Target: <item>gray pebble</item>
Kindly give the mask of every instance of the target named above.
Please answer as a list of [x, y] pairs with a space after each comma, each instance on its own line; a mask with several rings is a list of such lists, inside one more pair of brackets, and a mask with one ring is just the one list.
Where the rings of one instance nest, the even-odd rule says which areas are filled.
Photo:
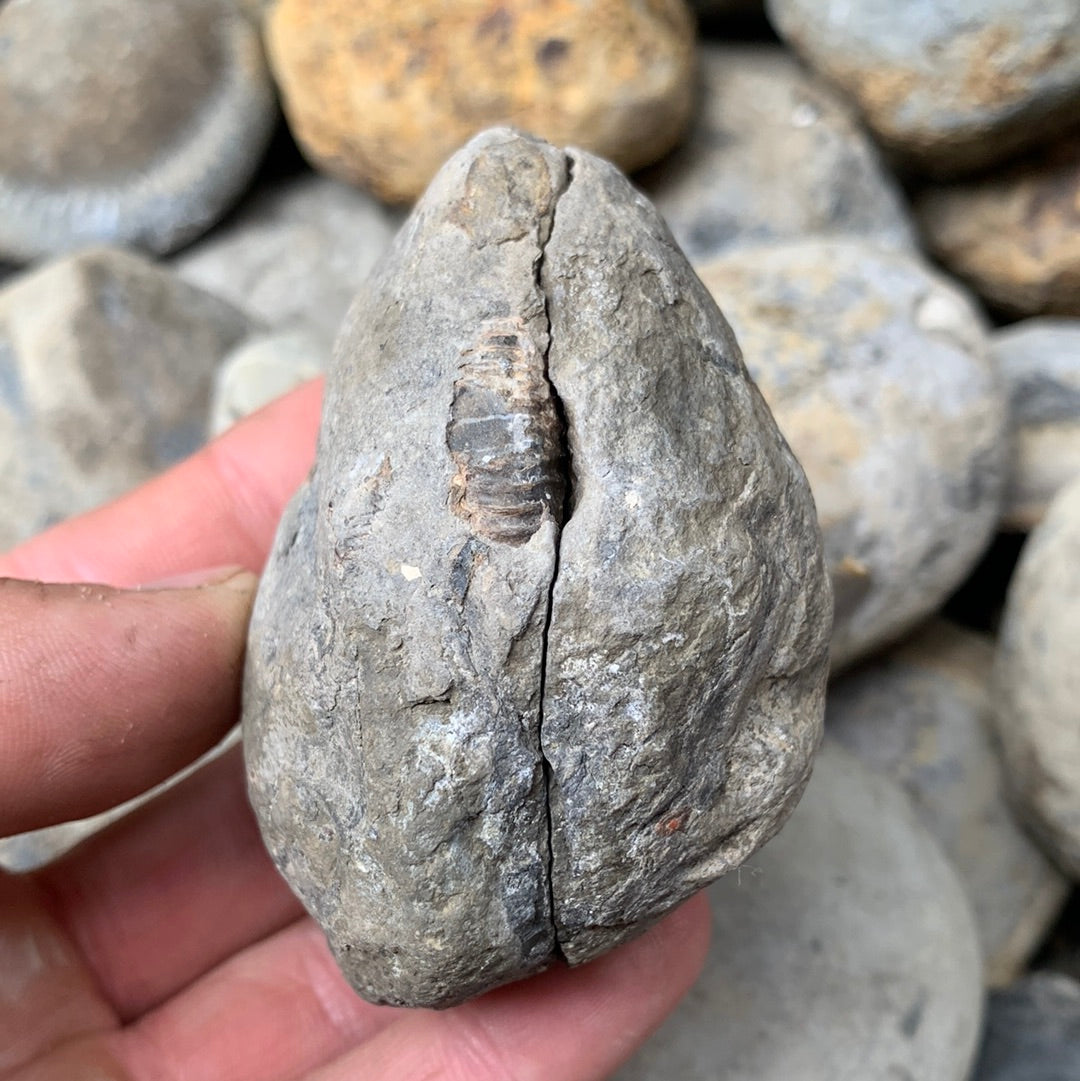
[[207, 230], [239, 195], [258, 166], [278, 114], [256, 29], [224, 0], [183, 0], [173, 3], [124, 0], [11, 0], [0, 8], [0, 193], [0, 257], [23, 261], [100, 243], [136, 246], [158, 254], [173, 250]]
[[1080, 983], [1066, 976], [1039, 971], [1011, 987], [991, 995], [988, 1008], [986, 1029], [977, 1066], [971, 1081], [1076, 1081], [1080, 1076]]
[[113, 498], [194, 451], [202, 443], [214, 371], [220, 359], [252, 330], [249, 318], [227, 304], [178, 280], [175, 276], [135, 255], [118, 250], [94, 249], [56, 261], [6, 283], [0, 291], [0, 550], [63, 518]]
[[692, 260], [705, 261], [733, 248], [818, 234], [862, 236], [892, 247], [915, 248], [916, 239], [899, 191], [849, 106], [818, 78], [804, 70], [788, 52], [772, 46], [727, 46], [714, 44], [700, 47], [700, 103], [693, 127], [684, 142], [658, 166], [636, 178], [664, 216], [677, 241]]
[[217, 436], [245, 417], [304, 382], [319, 375], [325, 370], [327, 357], [321, 339], [305, 330], [290, 330], [254, 336], [241, 344], [225, 358], [215, 377], [208, 429], [210, 436]]
[[1080, 627], [1080, 482], [1077, 478], [1057, 495], [1045, 517], [1028, 538], [1009, 588], [1000, 634], [997, 668], [996, 723], [1005, 758], [1008, 780], [1019, 809], [1059, 864], [1074, 878], [1080, 878]]
[[558, 956], [581, 963], [637, 934], [677, 903], [738, 864], [777, 830], [799, 798], [819, 736], [831, 609], [813, 506], [805, 480], [747, 375], [729, 328], [650, 206], [609, 163], [499, 129], [478, 136], [444, 166], [355, 304], [335, 351], [315, 472], [286, 512], [259, 592], [249, 643], [243, 716], [250, 791], [267, 844], [279, 867], [322, 925], [351, 984], [370, 1000], [444, 1006], [544, 967]]
[[320, 337], [328, 348], [340, 327], [352, 298], [390, 242], [401, 219], [369, 195], [341, 183], [308, 173], [265, 190], [249, 201], [222, 228], [179, 256], [174, 265], [180, 277], [229, 301], [275, 329], [302, 328]]
[[920, 3], [891, 0], [860, 0], [822, 3], [818, 0], [766, 0], [767, 10], [777, 32], [816, 68], [850, 94], [881, 141], [927, 172], [944, 175], [993, 163], [1020, 148], [1057, 135], [1063, 126], [1080, 119], [1080, 6], [1073, 0], [951, 0], [947, 3]]
[[982, 1007], [981, 964], [971, 912], [955, 873], [896, 786], [826, 740], [803, 800], [781, 833], [743, 868], [710, 888], [714, 927], [711, 949], [700, 981], [637, 1057], [615, 1075], [614, 1081], [940, 1081], [966, 1081], [976, 1043]]
[[1008, 391], [1012, 438], [1011, 461], [1003, 517], [1005, 527], [1027, 532], [1039, 522], [1056, 493], [1072, 479], [1080, 476], [1080, 319], [1041, 319], [1030, 319], [995, 332], [991, 338], [991, 354], [1003, 377]]
[[828, 734], [858, 756], [865, 764], [897, 781], [910, 794], [923, 822], [940, 843], [958, 871], [975, 911], [989, 984], [997, 987], [1013, 981], [1045, 936], [1067, 897], [1067, 882], [1017, 822], [1005, 796], [1002, 766], [991, 740], [993, 703], [991, 684], [994, 654], [993, 641], [942, 621], [935, 621], [879, 660], [869, 662], [834, 682], [828, 692], [826, 720]]
[[988, 356], [984, 323], [966, 295], [914, 258], [857, 241], [807, 242], [735, 252], [700, 269], [702, 278], [731, 322], [744, 351], [747, 365], [811, 481], [837, 600], [832, 652], [836, 669], [890, 642], [938, 608], [974, 565], [989, 540], [999, 516], [1006, 460], [1004, 393]]

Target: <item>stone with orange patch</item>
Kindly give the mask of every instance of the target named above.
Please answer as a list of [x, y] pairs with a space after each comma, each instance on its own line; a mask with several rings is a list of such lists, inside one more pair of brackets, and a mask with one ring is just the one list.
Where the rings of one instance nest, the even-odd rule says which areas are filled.
[[291, 129], [310, 159], [330, 174], [370, 188], [389, 202], [413, 201], [448, 156], [475, 133], [493, 124], [512, 124], [556, 143], [581, 146], [631, 170], [655, 161], [675, 144], [689, 120], [693, 98], [694, 21], [683, 0], [598, 0], [468, 0], [447, 6], [408, 0], [392, 5], [370, 0], [279, 0], [266, 19], [266, 42]]

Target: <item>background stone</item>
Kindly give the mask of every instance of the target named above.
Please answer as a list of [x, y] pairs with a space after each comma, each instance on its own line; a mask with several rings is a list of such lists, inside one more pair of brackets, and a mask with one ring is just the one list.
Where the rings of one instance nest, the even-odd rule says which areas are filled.
[[1029, 530], [1040, 521], [1056, 493], [1074, 477], [1080, 477], [1080, 319], [1042, 319], [1028, 320], [999, 330], [991, 336], [991, 355], [1000, 370], [1008, 390], [1011, 433], [1011, 461], [1002, 522], [1009, 529]]
[[1045, 517], [1029, 537], [1010, 585], [1000, 635], [997, 668], [997, 732], [1003, 747], [1008, 780], [1019, 809], [1065, 870], [1076, 879], [1080, 874], [1080, 614], [1080, 480], [1075, 480], [1057, 495]]
[[390, 6], [378, 0], [277, 0], [267, 20], [267, 46], [292, 131], [311, 159], [333, 176], [368, 187], [390, 202], [407, 202], [417, 197], [445, 159], [472, 135], [493, 124], [508, 123], [561, 144], [580, 146], [631, 170], [653, 162], [672, 147], [686, 127], [692, 108], [694, 21], [683, 0], [510, 0], [498, 5], [476, 0], [433, 6], [423, 0], [402, 0]]
[[96, 249], [62, 259], [7, 282], [0, 292], [0, 550], [8, 547], [59, 520], [121, 494], [194, 451], [203, 441], [213, 373], [222, 356], [252, 330], [244, 314], [135, 255], [116, 250]]
[[982, 297], [1005, 313], [1017, 316], [1051, 313], [1080, 316], [1080, 133], [1055, 139], [1046, 150], [1003, 171], [987, 174], [973, 181], [927, 188], [916, 201], [917, 214], [927, 245], [950, 271], [969, 282]]
[[826, 719], [828, 734], [872, 768], [898, 782], [910, 796], [922, 820], [955, 865], [975, 911], [989, 984], [1000, 987], [1016, 978], [1049, 929], [1065, 902], [1068, 883], [1016, 821], [1006, 800], [1001, 762], [991, 741], [993, 704], [991, 677], [994, 660], [993, 640], [936, 620], [920, 630], [898, 648], [834, 681], [828, 692]]
[[278, 115], [256, 30], [224, 0], [180, 0], [174, 3], [131, 0], [24, 0], [0, 6], [0, 111], [5, 135], [0, 143], [0, 257], [22, 261], [99, 243], [137, 246], [156, 253], [172, 251], [208, 229], [232, 203], [256, 170]]
[[823, 4], [816, 0], [766, 0], [766, 8], [778, 33], [824, 75], [836, 82], [857, 104], [880, 139], [923, 171], [942, 175], [989, 164], [1026, 145], [1057, 135], [1063, 125], [1080, 120], [1080, 10], [1074, 0], [1041, 0], [1036, 6], [1021, 0], [956, 0], [950, 3], [927, 4], [877, 0]]
[[966, 1080], [978, 1034], [982, 1004], [980, 959], [971, 912], [955, 873], [898, 788], [826, 740], [803, 800], [784, 829], [741, 870], [731, 873], [710, 888], [714, 925], [711, 952], [696, 986], [634, 1060], [617, 1073], [613, 1081], [844, 1081]]
[[732, 248], [777, 240], [797, 240], [813, 234], [864, 236], [893, 247], [915, 247], [915, 235], [898, 188], [850, 108], [819, 79], [804, 70], [787, 51], [768, 45], [734, 46], [707, 44], [699, 50], [699, 108], [687, 137], [673, 153], [638, 179], [660, 210], [680, 245], [692, 260], [704, 261]]
[[979, 559], [999, 515], [1006, 460], [1004, 395], [987, 355], [983, 321], [963, 293], [910, 256], [887, 252], [858, 241], [807, 242], [735, 252], [700, 269], [702, 278], [731, 322], [753, 376], [811, 481], [837, 600], [832, 651], [834, 669], [874, 651], [937, 609]]

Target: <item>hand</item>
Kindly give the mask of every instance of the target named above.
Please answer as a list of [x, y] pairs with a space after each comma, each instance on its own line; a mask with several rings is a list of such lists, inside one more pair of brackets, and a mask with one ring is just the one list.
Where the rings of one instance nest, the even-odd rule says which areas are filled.
[[[305, 916], [266, 856], [245, 798], [241, 757], [233, 750], [39, 872], [0, 876], [0, 1079], [24, 1081], [260, 1081], [304, 1077], [326, 1081], [507, 1081], [583, 1081], [605, 1077], [657, 1026], [698, 974], [709, 934], [706, 904], [697, 897], [641, 938], [575, 971], [559, 967], [445, 1012], [399, 1010], [366, 1004], [342, 981], [318, 928]], [[0, 574], [37, 581], [0, 580], [0, 836], [102, 811], [170, 776], [218, 741], [236, 720], [244, 638], [255, 581], [251, 572], [261, 567], [283, 506], [311, 464], [321, 388], [312, 383], [251, 418], [175, 470], [104, 508], [57, 527], [0, 559]], [[179, 576], [189, 577], [157, 588], [124, 588]], [[44, 585], [40, 582], [106, 583], [110, 585]]]

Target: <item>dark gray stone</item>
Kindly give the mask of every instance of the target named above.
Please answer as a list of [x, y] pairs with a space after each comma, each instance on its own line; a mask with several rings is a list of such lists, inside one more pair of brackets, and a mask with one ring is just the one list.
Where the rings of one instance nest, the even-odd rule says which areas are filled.
[[59, 260], [6, 283], [0, 293], [0, 550], [61, 519], [119, 495], [194, 451], [203, 441], [214, 370], [224, 355], [251, 331], [250, 319], [226, 303], [178, 280], [174, 275], [131, 253], [98, 248]]
[[1066, 900], [1068, 883], [1020, 826], [1006, 800], [1002, 766], [992, 738], [994, 648], [991, 640], [942, 621], [933, 621], [896, 649], [834, 681], [828, 692], [826, 716], [827, 732], [872, 768], [893, 778], [909, 793], [923, 821], [956, 866], [974, 909], [984, 957], [987, 984], [998, 987], [1013, 981], [1044, 938]]
[[1005, 395], [988, 356], [984, 321], [965, 293], [914, 257], [856, 240], [807, 241], [736, 251], [698, 270], [735, 330], [750, 370], [811, 482], [837, 601], [831, 655], [837, 669], [897, 638], [938, 608], [977, 562], [999, 519], [1007, 456]]
[[1056, 136], [1065, 125], [1080, 119], [1080, 6], [1073, 0], [951, 0], [948, 4], [873, 0], [822, 3], [818, 0], [766, 0], [766, 9], [777, 32], [813, 66], [849, 93], [881, 140], [920, 168], [941, 176], [989, 164], [1025, 146]]
[[1000, 369], [1008, 390], [1012, 433], [1011, 462], [1002, 523], [1010, 529], [1029, 530], [1040, 522], [1055, 494], [1075, 477], [1080, 477], [1080, 319], [1031, 319], [1002, 329], [991, 336], [991, 354]]
[[1057, 495], [1044, 518], [1029, 536], [1009, 587], [1000, 633], [996, 676], [997, 686], [995, 718], [1007, 769], [1007, 778], [1019, 811], [1066, 872], [1075, 879], [1080, 877], [1080, 695], [1080, 481], [1075, 479]]
[[729, 328], [650, 206], [610, 164], [498, 129], [479, 136], [445, 165], [352, 307], [328, 382], [316, 469], [285, 514], [260, 591], [249, 642], [243, 718], [250, 790], [269, 850], [325, 931], [343, 970], [360, 993], [374, 1001], [443, 1006], [543, 967], [560, 954], [577, 964], [633, 936], [691, 893], [738, 864], [778, 829], [800, 795], [818, 739], [831, 608], [813, 507], [804, 478], [747, 375]]
[[917, 240], [897, 185], [885, 170], [877, 151], [851, 110], [823, 81], [805, 70], [790, 53], [772, 46], [729, 46], [713, 44], [699, 48], [699, 107], [689, 135], [662, 163], [637, 178], [666, 220], [680, 246], [693, 261], [706, 261], [728, 250], [774, 241], [798, 240], [810, 235], [864, 237], [892, 247], [914, 249]]
[[159, 254], [176, 248], [208, 229], [237, 197], [254, 172], [271, 135], [278, 111], [256, 28], [225, 0], [180, 0], [174, 3], [126, 0], [19, 0], [0, 6], [0, 255], [21, 262], [97, 243], [137, 246]]
[[615, 1075], [621, 1081], [968, 1081], [982, 1010], [981, 962], [970, 907], [951, 866], [896, 784], [870, 771], [827, 737], [805, 795], [785, 829], [740, 870], [710, 887], [714, 929], [710, 953], [697, 984], [638, 1055]]
[[1063, 975], [1041, 972], [991, 996], [987, 1013], [987, 1022], [982, 1047], [972, 1081], [1075, 1081], [1080, 1075], [1080, 983]]

